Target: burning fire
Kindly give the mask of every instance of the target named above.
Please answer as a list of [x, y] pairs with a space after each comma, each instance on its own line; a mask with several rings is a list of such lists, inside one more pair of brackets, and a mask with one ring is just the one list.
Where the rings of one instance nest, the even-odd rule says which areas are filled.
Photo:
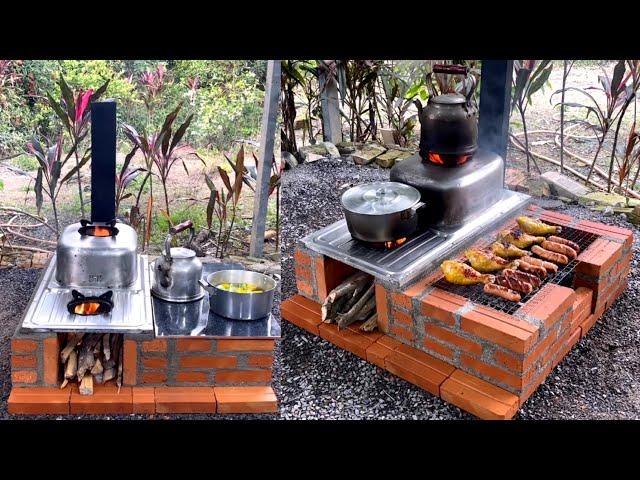
[[401, 238], [394, 241], [389, 241], [384, 244], [386, 249], [392, 249], [400, 246], [406, 242], [408, 238], [404, 237], [406, 238]]
[[470, 159], [471, 155], [461, 155], [457, 156], [453, 155], [442, 155], [435, 153], [430, 152], [428, 155], [428, 158], [432, 163], [440, 165], [461, 165]]
[[100, 303], [94, 302], [85, 302], [79, 304], [75, 306], [74, 313], [82, 315], [93, 315], [97, 313], [100, 307]]
[[98, 237], [104, 237], [111, 236], [111, 230], [108, 228], [99, 226], [95, 226], [92, 231], [92, 235]]

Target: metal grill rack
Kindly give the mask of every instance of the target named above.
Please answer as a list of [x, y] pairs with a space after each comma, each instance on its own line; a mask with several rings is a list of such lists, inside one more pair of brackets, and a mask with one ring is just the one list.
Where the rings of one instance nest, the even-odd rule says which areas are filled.
[[[454, 285], [442, 278], [433, 284], [435, 287], [466, 298], [477, 304], [487, 306], [511, 315], [521, 308], [540, 290], [538, 289], [534, 290], [531, 294], [523, 295], [520, 302], [510, 302], [498, 297], [490, 295], [484, 293], [482, 284], [469, 286]], [[562, 231], [557, 236], [570, 240], [578, 244], [581, 252], [590, 246], [599, 236], [599, 235], [569, 227], [562, 226]], [[545, 279], [542, 283], [540, 288], [549, 283], [570, 287], [572, 287], [573, 283], [574, 271], [579, 262], [574, 259], [564, 266], [559, 266], [558, 272], [554, 275]], [[559, 225], [555, 223], [544, 221], [550, 225]]]

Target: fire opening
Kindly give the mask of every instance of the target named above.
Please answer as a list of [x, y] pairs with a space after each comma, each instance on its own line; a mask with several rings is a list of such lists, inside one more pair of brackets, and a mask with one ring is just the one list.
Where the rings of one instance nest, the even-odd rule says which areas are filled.
[[118, 229], [114, 225], [105, 224], [107, 225], [102, 225], [92, 224], [85, 220], [81, 220], [81, 227], [79, 230], [80, 235], [84, 236], [105, 237], [112, 237], [118, 235]]
[[383, 242], [375, 242], [369, 243], [372, 247], [380, 249], [392, 250], [399, 247], [407, 241], [407, 237], [402, 238], [391, 241]]
[[472, 155], [441, 154], [429, 152], [428, 159], [431, 163], [439, 165], [452, 166], [457, 165], [461, 165], [465, 163], [470, 159]]
[[86, 316], [105, 314], [109, 313], [113, 307], [113, 303], [112, 299], [113, 293], [109, 291], [99, 296], [86, 296], [76, 290], [72, 290], [72, 294], [73, 300], [69, 302], [67, 306], [69, 313], [77, 315]]

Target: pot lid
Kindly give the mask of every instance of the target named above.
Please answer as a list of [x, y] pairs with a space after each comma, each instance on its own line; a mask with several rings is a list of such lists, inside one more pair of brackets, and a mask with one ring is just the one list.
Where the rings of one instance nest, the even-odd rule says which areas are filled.
[[181, 247], [174, 247], [170, 249], [170, 251], [171, 257], [175, 259], [183, 259], [192, 258], [196, 256], [196, 253], [192, 250], [187, 248]]
[[432, 97], [432, 102], [440, 104], [447, 104], [451, 105], [458, 104], [462, 104], [466, 103], [466, 99], [463, 95], [456, 93], [447, 93], [449, 94], [444, 94]]
[[397, 182], [374, 182], [353, 187], [346, 191], [342, 196], [341, 201], [344, 208], [350, 212], [368, 215], [377, 215], [390, 214], [403, 211], [412, 207], [420, 201], [420, 192], [415, 188], [409, 185]]

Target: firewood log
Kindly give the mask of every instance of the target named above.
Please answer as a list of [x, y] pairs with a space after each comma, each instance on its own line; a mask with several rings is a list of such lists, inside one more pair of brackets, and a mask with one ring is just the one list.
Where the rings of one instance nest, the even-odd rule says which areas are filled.
[[103, 377], [103, 381], [106, 382], [115, 378], [116, 376], [116, 369], [112, 367], [113, 368], [106, 369], [104, 370]]
[[375, 295], [374, 286], [372, 283], [365, 293], [360, 298], [351, 308], [350, 310], [345, 313], [339, 315], [337, 318], [338, 327], [343, 328], [354, 322], [361, 309], [367, 304], [372, 297], [375, 303]]
[[93, 393], [93, 376], [89, 374], [90, 375], [85, 375], [82, 379], [80, 383], [79, 389], [79, 393], [82, 395], [92, 395]]
[[376, 304], [375, 300], [375, 296], [372, 296], [365, 304], [357, 314], [355, 317], [354, 321], [364, 321], [369, 318], [369, 317], [375, 310]]
[[370, 332], [376, 330], [378, 326], [377, 319], [377, 313], [375, 313], [367, 319], [360, 327], [360, 330], [367, 332]]
[[343, 308], [342, 313], [343, 313], [351, 309], [357, 302], [364, 293], [368, 290], [372, 283], [362, 283], [357, 287], [352, 296], [348, 301]]
[[94, 382], [98, 384], [103, 384], [104, 382], [104, 377], [103, 373], [99, 373], [99, 374], [94, 375]]
[[102, 364], [100, 360], [100, 358], [97, 358], [94, 365], [91, 370], [90, 373], [95, 376], [95, 375], [103, 373], [104, 370]]
[[78, 380], [82, 380], [86, 372], [90, 370], [95, 365], [95, 358], [93, 352], [95, 345], [101, 338], [101, 334], [90, 334], [82, 343], [78, 360], [78, 367], [77, 374]]
[[70, 380], [74, 378], [77, 373], [78, 359], [77, 351], [73, 350], [70, 354], [67, 361], [65, 368], [64, 377], [65, 380]]
[[65, 364], [67, 361], [71, 352], [73, 351], [83, 338], [85, 334], [79, 333], [69, 333], [67, 335], [65, 347], [60, 352], [61, 363]]
[[102, 341], [104, 356], [105, 360], [108, 361], [111, 359], [110, 336], [109, 332], [103, 335]]
[[349, 277], [344, 281], [333, 289], [327, 296], [322, 305], [321, 310], [321, 317], [323, 321], [327, 318], [331, 310], [331, 306], [337, 299], [343, 297], [343, 296], [352, 294], [360, 284], [366, 282], [370, 277], [366, 274], [362, 272], [357, 272]]
[[123, 350], [121, 347], [119, 350], [119, 357], [117, 369], [117, 374], [116, 383], [118, 387], [118, 393], [120, 390], [121, 385], [122, 387], [123, 375]]

